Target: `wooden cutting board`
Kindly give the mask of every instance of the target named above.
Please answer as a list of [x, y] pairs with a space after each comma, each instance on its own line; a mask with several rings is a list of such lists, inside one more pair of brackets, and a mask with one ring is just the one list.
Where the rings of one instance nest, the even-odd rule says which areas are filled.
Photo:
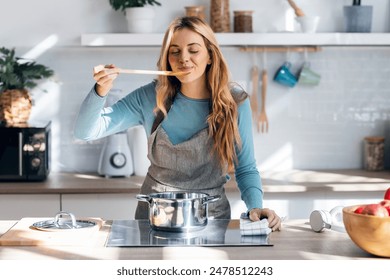
[[54, 218], [24, 218], [19, 221], [11, 228], [0, 237], [0, 246], [31, 246], [48, 245], [81, 246], [104, 246], [108, 236], [109, 231], [109, 227], [107, 227], [102, 219], [98, 218], [88, 218], [86, 219], [95, 221], [97, 225], [90, 228], [66, 230], [62, 231], [42, 231], [31, 227], [33, 223], [40, 221], [51, 220]]

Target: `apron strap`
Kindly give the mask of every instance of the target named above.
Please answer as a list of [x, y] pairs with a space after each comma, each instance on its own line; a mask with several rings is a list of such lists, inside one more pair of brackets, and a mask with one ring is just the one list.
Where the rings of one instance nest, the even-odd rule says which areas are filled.
[[[164, 119], [164, 115], [162, 111], [160, 110], [159, 110], [156, 115], [155, 119], [152, 126], [151, 133], [152, 135], [157, 128], [163, 120]], [[168, 113], [170, 109], [176, 96], [176, 94], [172, 97], [168, 97], [165, 103], [165, 106]]]

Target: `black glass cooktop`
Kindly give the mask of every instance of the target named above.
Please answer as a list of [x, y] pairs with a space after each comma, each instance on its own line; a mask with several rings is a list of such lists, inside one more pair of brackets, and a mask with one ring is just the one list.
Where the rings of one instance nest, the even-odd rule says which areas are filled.
[[216, 247], [220, 246], [273, 246], [269, 241], [269, 235], [263, 235], [241, 236], [239, 226], [239, 221], [235, 220], [209, 220], [207, 226], [200, 230], [192, 232], [185, 233], [158, 231], [151, 229], [148, 220], [114, 220], [111, 229], [106, 246], [109, 247], [155, 247], [178, 246], [212, 246]]

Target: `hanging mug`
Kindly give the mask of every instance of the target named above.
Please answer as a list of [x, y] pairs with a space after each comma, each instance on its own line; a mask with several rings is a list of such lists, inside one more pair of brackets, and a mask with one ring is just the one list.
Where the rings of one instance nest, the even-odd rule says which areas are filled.
[[274, 76], [274, 81], [282, 85], [290, 87], [294, 87], [296, 85], [297, 81], [297, 80], [296, 76], [292, 73], [290, 69], [291, 67], [291, 63], [289, 62], [285, 62], [277, 71]]
[[307, 62], [305, 62], [302, 67], [299, 74], [298, 83], [303, 85], [307, 85], [314, 86], [318, 85], [321, 79], [321, 75], [315, 72], [310, 68], [310, 64]]

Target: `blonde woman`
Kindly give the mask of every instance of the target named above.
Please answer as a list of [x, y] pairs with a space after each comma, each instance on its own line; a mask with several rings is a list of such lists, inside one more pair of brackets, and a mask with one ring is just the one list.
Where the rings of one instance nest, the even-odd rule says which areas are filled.
[[[105, 100], [118, 74], [115, 64], [102, 67], [95, 67], [94, 78], [97, 82], [82, 104], [75, 128], [75, 137], [86, 140], [92, 140], [122, 131], [132, 126], [143, 124], [148, 137], [148, 157], [151, 163], [140, 192], [144, 194], [166, 191], [185, 191], [202, 192], [211, 195], [220, 195], [221, 199], [209, 204], [208, 215], [217, 219], [230, 219], [231, 213], [229, 202], [225, 194], [224, 185], [229, 179], [228, 170], [235, 169], [235, 176], [242, 198], [248, 209], [248, 215], [252, 222], [267, 217], [271, 230], [276, 231], [281, 229], [281, 221], [274, 211], [263, 207], [263, 194], [260, 177], [254, 156], [251, 112], [249, 101], [245, 92], [231, 83], [227, 64], [222, 54], [212, 30], [205, 22], [195, 17], [181, 17], [171, 23], [165, 34], [158, 63], [158, 69], [185, 73], [179, 76], [160, 76], [154, 81], [135, 90], [109, 108], [104, 108]], [[149, 206], [144, 202], [138, 202], [135, 219], [148, 219]]]

